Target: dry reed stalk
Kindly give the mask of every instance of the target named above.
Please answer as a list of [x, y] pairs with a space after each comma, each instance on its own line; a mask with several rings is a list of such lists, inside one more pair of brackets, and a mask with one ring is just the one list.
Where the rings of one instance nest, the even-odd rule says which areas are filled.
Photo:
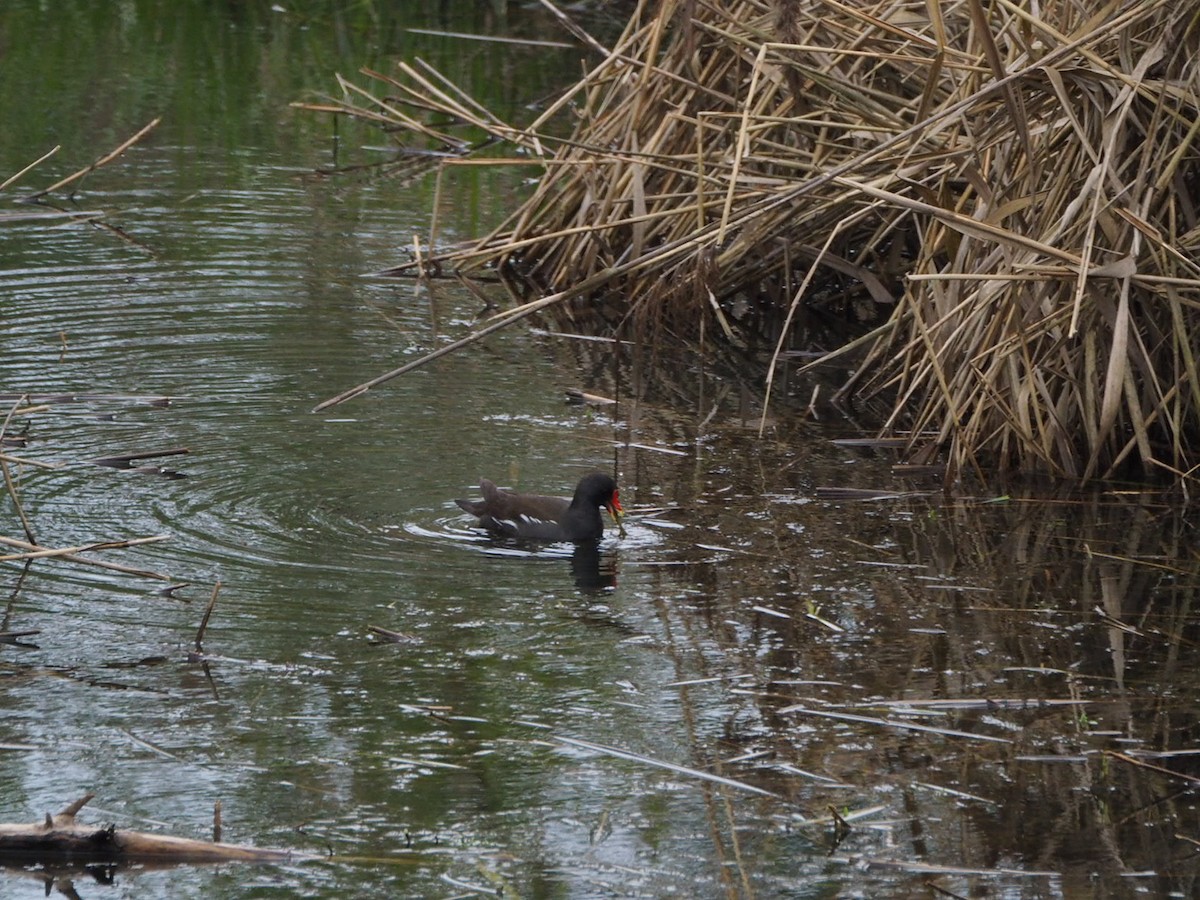
[[61, 149], [61, 145], [57, 145], [29, 164], [0, 183], [0, 191], [4, 190], [14, 183], [42, 162], [51, 157]]
[[170, 575], [109, 562], [79, 556], [73, 551], [86, 552], [132, 546], [170, 539], [168, 534], [139, 539], [103, 541], [64, 550], [42, 547], [32, 542], [0, 536], [0, 545], [19, 548], [29, 552], [20, 554], [5, 555], [4, 559], [21, 559], [51, 557], [104, 569], [137, 576], [167, 581], [172, 580]]
[[9, 538], [0, 537], [0, 544], [26, 548], [26, 552], [16, 554], [0, 555], [0, 561], [5, 561], [57, 557], [73, 558], [78, 553], [137, 546], [144, 544], [160, 542], [169, 539], [170, 535], [157, 535], [143, 538], [109, 540], [92, 542], [87, 544], [63, 548], [53, 548], [41, 547], [33, 543]]
[[[6, 491], [21, 524], [28, 541], [32, 543], [36, 542], [32, 526], [25, 512], [15, 483], [8, 466], [10, 457], [4, 454], [0, 454], [0, 475], [2, 475]], [[27, 403], [27, 397], [21, 397], [12, 405], [0, 427], [0, 446], [3, 446], [3, 439], [9, 424], [18, 411], [23, 403]]]
[[[450, 117], [466, 132], [508, 141], [546, 163], [545, 175], [531, 196], [498, 230], [465, 246], [440, 248], [423, 262], [463, 273], [498, 267], [535, 304], [570, 306], [581, 282], [642, 339], [696, 336], [711, 315], [729, 333], [731, 303], [740, 298], [777, 326], [790, 318], [797, 285], [815, 265], [849, 290], [845, 302], [895, 300], [844, 392], [887, 397], [894, 404], [884, 434], [930, 434], [957, 472], [1012, 467], [1086, 478], [1109, 476], [1128, 461], [1190, 483], [1200, 465], [1200, 379], [1194, 335], [1200, 328], [1200, 20], [1191, 6], [1160, 0], [1044, 5], [1035, 12], [1010, 0], [947, 5], [908, 0], [850, 4], [829, 0], [664, 0], [639, 4], [612, 50], [544, 115], [524, 129], [503, 122], [425, 66], [383, 80], [422, 116]], [[389, 102], [347, 86], [338, 111], [375, 120], [392, 116]], [[388, 123], [461, 152], [474, 143], [398, 113]], [[578, 121], [570, 138], [557, 137], [547, 125], [571, 103]]]
[[[74, 182], [118, 158], [128, 149], [137, 143], [154, 129], [161, 121], [161, 117], [157, 117], [150, 122], [116, 148], [110, 151], [87, 166], [43, 189], [21, 198], [25, 202], [31, 202], [56, 191]], [[36, 165], [49, 156], [55, 151], [51, 151], [32, 165]], [[17, 177], [32, 167], [28, 167], [16, 176]]]

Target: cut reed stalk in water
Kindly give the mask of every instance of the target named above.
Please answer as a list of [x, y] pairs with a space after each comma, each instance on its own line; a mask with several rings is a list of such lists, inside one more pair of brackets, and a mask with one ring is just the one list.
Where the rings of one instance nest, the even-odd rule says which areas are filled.
[[710, 773], [706, 771], [684, 766], [614, 747], [562, 735], [555, 735], [555, 740], [562, 744], [666, 770], [701, 780], [722, 785], [758, 795], [770, 797], [777, 796], [771, 792], [750, 784]]
[[[134, 539], [127, 541], [105, 541], [69, 549], [65, 554], [51, 548], [43, 547], [31, 542], [0, 536], [0, 544], [21, 549], [40, 556], [52, 556], [66, 561], [83, 564], [131, 575], [167, 581], [171, 580], [170, 575], [140, 569], [106, 561], [78, 556], [73, 550], [81, 552], [115, 548], [170, 539], [168, 534], [146, 538]], [[28, 554], [16, 554], [10, 558], [28, 558]]]
[[61, 145], [57, 145], [29, 164], [0, 183], [0, 191], [4, 190], [14, 183], [42, 162], [51, 157], [61, 149]]
[[[128, 149], [137, 143], [154, 129], [161, 121], [161, 117], [157, 117], [150, 122], [116, 148], [110, 151], [87, 166], [49, 186], [26, 196], [22, 198], [23, 202], [33, 202], [70, 184], [106, 165], [119, 157]], [[32, 165], [39, 163], [55, 151], [51, 151]], [[28, 168], [17, 175], [23, 174]]]
[[[6, 490], [17, 516], [20, 521], [28, 542], [35, 543], [36, 539], [30, 522], [26, 514], [8, 464], [10, 459], [6, 454], [0, 454], [0, 470]], [[28, 404], [28, 397], [22, 397], [17, 400], [0, 425], [0, 446], [3, 446], [5, 433], [12, 419], [23, 403]]]
[[873, 725], [890, 728], [936, 734], [941, 736], [961, 738], [978, 741], [1009, 744], [1013, 742], [1006, 738], [962, 731], [955, 729], [933, 727], [907, 721], [899, 721], [847, 713], [841, 713], [828, 710], [818, 710], [798, 705], [779, 709], [780, 714], [792, 713], [838, 720], [847, 722]]
[[148, 460], [190, 454], [190, 449], [181, 447], [157, 451], [145, 451], [107, 457], [95, 458], [89, 461], [94, 465], [105, 467], [124, 469], [131, 468], [133, 463]]
[[[797, 286], [814, 270], [804, 303], [849, 317], [856, 304], [871, 303], [889, 321], [854, 347], [860, 355], [843, 393], [890, 400], [883, 435], [922, 434], [948, 457], [951, 472], [1009, 467], [1091, 478], [1110, 475], [1129, 461], [1189, 482], [1200, 465], [1200, 379], [1193, 336], [1200, 324], [1200, 128], [1200, 22], [1190, 7], [1159, 0], [1107, 5], [1053, 4], [1031, 11], [1008, 0], [947, 6], [915, 0], [850, 6], [830, 0], [666, 0], [638, 5], [607, 56], [525, 128], [503, 122], [426, 65], [405, 65], [381, 82], [413, 108], [387, 124], [451, 151], [476, 154], [486, 138], [505, 140], [546, 166], [532, 195], [494, 232], [463, 246], [435, 246], [424, 266], [469, 274], [498, 269], [538, 309], [570, 307], [586, 296], [603, 294], [615, 327], [643, 340], [697, 338], [707, 320], [736, 341], [733, 305], [741, 299], [777, 326], [770, 345], [783, 348]], [[389, 104], [361, 86], [344, 87], [339, 112], [378, 122], [391, 116]], [[550, 126], [570, 106], [577, 122], [568, 139]]]
[[199, 625], [194, 642], [195, 654], [203, 654], [203, 639], [213, 612], [215, 608], [221, 586], [221, 582], [217, 581], [214, 585], [209, 602], [206, 608]]
[[154, 543], [169, 539], [170, 535], [158, 535], [142, 538], [110, 540], [63, 548], [48, 548], [10, 538], [0, 538], [0, 543], [16, 547], [28, 548], [24, 552], [16, 554], [0, 555], [0, 561], [6, 561], [58, 557], [74, 559], [76, 554], [102, 550], [124, 548], [150, 543]]

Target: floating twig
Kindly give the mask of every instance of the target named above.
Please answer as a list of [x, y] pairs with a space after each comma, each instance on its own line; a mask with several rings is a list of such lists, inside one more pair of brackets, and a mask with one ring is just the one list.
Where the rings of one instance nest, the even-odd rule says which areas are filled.
[[143, 402], [156, 406], [169, 406], [173, 397], [162, 395], [151, 395], [83, 393], [44, 394], [0, 392], [0, 401], [4, 402], [26, 398], [32, 403], [49, 404], [99, 402]]
[[1140, 760], [1121, 752], [1105, 750], [1104, 755], [1131, 765], [1184, 781], [1191, 784], [1200, 784], [1200, 777], [1194, 776]]
[[[838, 813], [845, 822], [853, 822], [873, 817], [888, 810], [889, 806], [881, 804], [856, 810]], [[791, 824], [796, 827], [822, 827], [833, 824], [834, 820], [830, 815], [817, 817], [792, 820]]]
[[380, 643], [406, 643], [413, 642], [417, 640], [414, 635], [399, 632], [373, 625], [368, 625], [368, 632], [379, 639]]
[[33, 636], [41, 633], [41, 629], [25, 629], [27, 630], [9, 631], [4, 631], [0, 632], [0, 643], [13, 644], [19, 643], [21, 638]]
[[609, 406], [614, 405], [618, 402], [613, 399], [606, 397], [571, 388], [566, 390], [566, 394], [568, 402], [580, 405], [603, 406]]
[[96, 458], [89, 460], [93, 465], [124, 469], [132, 468], [132, 463], [145, 460], [190, 454], [189, 448], [181, 447], [166, 450], [141, 452], [128, 454]]
[[38, 165], [55, 154], [61, 149], [61, 145], [57, 145], [49, 151], [8, 178], [0, 184], [0, 190], [4, 190]]
[[932, 881], [926, 881], [925, 885], [938, 894], [952, 898], [952, 900], [969, 900], [964, 896], [951, 891], [938, 885]]
[[50, 548], [40, 547], [31, 542], [24, 542], [13, 539], [0, 537], [0, 543], [32, 548], [23, 553], [17, 554], [0, 555], [0, 561], [13, 561], [18, 560], [63, 557], [69, 558], [79, 553], [121, 548], [168, 540], [171, 535], [158, 535], [141, 538], [103, 541], [63, 548]]
[[1061, 872], [1043, 870], [1003, 868], [976, 868], [949, 866], [903, 860], [866, 857], [867, 856], [832, 857], [837, 861], [856, 866], [893, 868], [910, 872], [964, 876], [999, 877], [1059, 877]]
[[980, 698], [928, 699], [874, 700], [865, 703], [835, 704], [830, 708], [861, 709], [908, 709], [917, 708], [963, 710], [1032, 710], [1059, 707], [1072, 707], [1093, 704], [1101, 701], [1073, 698]]
[[554, 739], [564, 744], [655, 767], [759, 795], [777, 798], [776, 794], [753, 785], [700, 770], [675, 764], [621, 749], [584, 740], [557, 735]]
[[47, 463], [42, 461], [13, 456], [9, 454], [0, 453], [0, 462], [9, 463], [14, 465], [31, 467], [54, 470], [62, 468], [62, 464], [58, 463]]
[[1013, 742], [1006, 738], [935, 727], [874, 717], [812, 709], [799, 705], [782, 708], [779, 713], [796, 713], [850, 722], [909, 730], [995, 743], [1011, 744]]
[[31, 542], [0, 536], [0, 545], [22, 548], [31, 553], [8, 556], [0, 556], [0, 560], [39, 558], [47, 556], [133, 575], [167, 581], [172, 580], [169, 575], [135, 568], [102, 560], [90, 559], [78, 556], [76, 553], [118, 548], [170, 539], [170, 535], [160, 535], [148, 538], [131, 539], [127, 541], [106, 541], [75, 548], [65, 548], [65, 552], [39, 546]]
[[574, 45], [565, 42], [509, 37], [472, 33], [447, 31], [430, 29], [409, 27], [404, 30], [409, 33], [456, 39], [527, 46], [533, 48], [554, 48], [571, 49]]
[[602, 57], [607, 58], [613, 52], [589, 34], [586, 30], [548, 0], [540, 0], [541, 4], [550, 12], [569, 33], [590, 47]]

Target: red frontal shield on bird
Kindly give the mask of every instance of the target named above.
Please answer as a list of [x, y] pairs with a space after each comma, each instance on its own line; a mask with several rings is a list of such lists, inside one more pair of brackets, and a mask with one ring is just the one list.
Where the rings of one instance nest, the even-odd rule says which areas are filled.
[[619, 492], [614, 489], [610, 501], [605, 505], [615, 522], [619, 524], [624, 513], [623, 507], [621, 505], [619, 499]]

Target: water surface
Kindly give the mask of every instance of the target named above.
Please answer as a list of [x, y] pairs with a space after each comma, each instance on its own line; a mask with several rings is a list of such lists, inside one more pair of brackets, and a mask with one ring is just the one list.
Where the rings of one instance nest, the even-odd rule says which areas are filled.
[[[8, 424], [26, 443], [8, 451], [58, 468], [13, 467], [23, 508], [41, 546], [167, 535], [165, 542], [86, 555], [167, 576], [163, 579], [54, 560], [2, 565], [6, 631], [40, 631], [0, 650], [0, 820], [33, 821], [94, 790], [86, 821], [206, 838], [215, 800], [223, 803], [224, 839], [327, 857], [280, 866], [184, 867], [71, 876], [81, 897], [460, 896], [479, 890], [534, 897], [669, 896], [932, 896], [932, 885], [968, 897], [1192, 896], [1196, 879], [1195, 522], [1151, 489], [1102, 493], [973, 491], [950, 499], [892, 474], [889, 457], [831, 443], [861, 430], [845, 410], [813, 423], [785, 411], [758, 437], [757, 380], [679, 358], [649, 373], [635, 368], [632, 350], [515, 329], [316, 416], [316, 402], [462, 335], [482, 313], [480, 298], [447, 282], [426, 286], [363, 277], [398, 262], [429, 223], [433, 181], [358, 174], [313, 178], [314, 169], [387, 157], [383, 138], [286, 106], [333, 85], [332, 74], [421, 54], [512, 112], [578, 70], [578, 53], [502, 47], [408, 32], [407, 27], [561, 36], [539, 14], [449, 2], [427, 17], [365, 4], [339, 15], [318, 2], [302, 15], [261, 5], [13, 3], [0, 11], [5, 92], [0, 174], [15, 172], [56, 143], [64, 149], [7, 193], [16, 196], [77, 170], [160, 114], [154, 135], [55, 203], [105, 213], [101, 224], [0, 223], [0, 393], [45, 407]], [[518, 488], [564, 493], [584, 471], [617, 468], [631, 519], [626, 537], [608, 534], [595, 554], [490, 542], [452, 504], [484, 475]], [[440, 218], [446, 239], [479, 233], [503, 218], [526, 176], [466, 171], [447, 181]], [[43, 872], [5, 873], [4, 896], [43, 897]], [[187, 660], [205, 606], [219, 583], [203, 664]], [[616, 409], [566, 405], [568, 387], [624, 398]], [[827, 499], [825, 486], [897, 490], [886, 500]], [[184, 450], [126, 470], [94, 464], [103, 457]], [[23, 536], [7, 498], [1, 534]], [[396, 643], [373, 639], [372, 625], [404, 636]], [[851, 820], [840, 835], [829, 810]]]

